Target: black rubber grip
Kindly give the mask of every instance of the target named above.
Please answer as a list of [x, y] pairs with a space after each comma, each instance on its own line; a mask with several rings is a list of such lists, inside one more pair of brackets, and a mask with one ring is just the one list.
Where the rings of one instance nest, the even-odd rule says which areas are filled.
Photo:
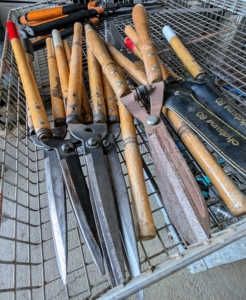
[[74, 22], [79, 22], [83, 21], [88, 18], [98, 15], [98, 14], [97, 10], [93, 9], [90, 10], [80, 11], [72, 13], [66, 17], [64, 18], [49, 22], [35, 26], [30, 26], [26, 27], [26, 30], [30, 35], [35, 36], [50, 34], [53, 29], [57, 29], [58, 30], [67, 26], [76, 23]]
[[[72, 35], [73, 35], [74, 26], [72, 25], [70, 26], [69, 26], [64, 30], [60, 32], [61, 38], [62, 39], [64, 39]], [[39, 50], [45, 47], [46, 45], [46, 38], [43, 39], [36, 42], [32, 43], [34, 52]], [[91, 20], [87, 20], [87, 21], [81, 23], [83, 26], [87, 24], [89, 24], [93, 26], [93, 22]]]
[[73, 13], [74, 12], [79, 11], [83, 9], [85, 9], [83, 10], [87, 9], [87, 4], [85, 3], [76, 3], [78, 4], [73, 4], [64, 6], [62, 9], [62, 11], [64, 15]]

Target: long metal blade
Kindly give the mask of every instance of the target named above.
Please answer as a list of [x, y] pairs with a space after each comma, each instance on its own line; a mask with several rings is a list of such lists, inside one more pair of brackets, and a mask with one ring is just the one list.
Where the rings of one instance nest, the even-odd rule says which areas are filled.
[[[120, 231], [118, 225], [117, 213], [114, 200], [115, 202], [114, 196], [110, 182], [103, 155], [102, 150], [101, 151], [101, 155], [99, 156], [95, 153], [97, 155], [87, 154], [85, 156], [88, 171], [88, 175], [92, 189], [93, 196], [101, 229], [112, 271], [113, 272], [116, 285], [123, 283], [125, 279], [124, 269], [123, 252], [120, 235]], [[95, 150], [99, 150], [102, 148], [92, 149]]]
[[126, 253], [128, 260], [130, 268], [130, 273], [133, 278], [141, 273], [140, 268], [139, 258], [137, 245], [133, 222], [129, 200], [128, 192], [126, 186], [124, 178], [118, 156], [113, 136], [109, 134], [107, 140], [110, 144], [110, 148], [104, 151], [107, 158], [108, 166], [110, 177], [113, 187], [118, 209], [120, 218], [122, 231]]
[[116, 49], [122, 52], [129, 60], [133, 62], [138, 61], [139, 61], [139, 57], [138, 59], [134, 54], [130, 53], [128, 53], [127, 49], [124, 43], [124, 40], [120, 34], [116, 26], [113, 21], [109, 21], [109, 31], [111, 32], [113, 40], [113, 43]]
[[44, 150], [45, 154], [45, 161], [44, 159], [45, 169], [47, 190], [48, 202], [49, 206], [50, 218], [52, 229], [53, 238], [56, 255], [57, 262], [61, 278], [64, 285], [68, 284], [67, 283], [67, 245], [66, 222], [66, 212], [65, 191], [63, 177], [59, 163], [59, 161], [55, 150], [49, 150], [51, 151]]
[[[117, 151], [113, 135], [109, 133], [107, 140], [110, 145], [110, 147], [104, 151], [107, 160], [109, 173], [113, 188], [118, 209], [121, 226], [122, 236], [125, 251], [127, 259], [127, 263], [131, 277], [139, 276], [141, 272], [138, 250], [134, 228], [134, 224], [131, 211], [128, 193], [124, 178], [119, 160]], [[142, 289], [137, 294], [139, 300], [144, 299], [144, 294]]]
[[59, 159], [59, 163], [62, 171], [63, 176], [73, 209], [79, 228], [83, 236], [85, 242], [90, 252], [95, 264], [96, 264], [101, 274], [104, 274], [104, 268], [102, 256], [99, 244], [95, 221], [94, 219], [92, 207], [91, 205], [89, 192], [84, 176], [82, 172], [79, 159], [72, 144], [70, 140], [48, 139], [50, 140], [42, 140], [42, 144], [46, 147], [53, 149], [55, 149]]

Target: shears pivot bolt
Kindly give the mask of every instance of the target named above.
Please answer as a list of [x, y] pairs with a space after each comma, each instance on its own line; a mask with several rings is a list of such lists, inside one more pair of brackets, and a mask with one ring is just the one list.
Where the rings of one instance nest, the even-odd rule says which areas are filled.
[[96, 141], [93, 137], [91, 138], [90, 139], [86, 141], [86, 146], [89, 148], [96, 148], [100, 145], [99, 144], [97, 140]]
[[159, 121], [159, 117], [158, 117], [154, 115], [149, 115], [151, 116], [148, 116], [147, 120], [147, 124], [150, 125], [154, 125], [158, 123]]

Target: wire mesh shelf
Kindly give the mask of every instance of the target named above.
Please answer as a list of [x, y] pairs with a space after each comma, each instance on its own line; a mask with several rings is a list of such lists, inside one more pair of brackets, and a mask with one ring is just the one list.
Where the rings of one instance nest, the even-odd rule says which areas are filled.
[[[0, 136], [1, 167], [0, 188], [2, 200], [2, 222], [0, 234], [0, 276], [1, 280], [0, 299], [94, 299], [105, 293], [111, 288], [106, 274], [101, 277], [91, 258], [77, 227], [70, 203], [67, 197], [68, 266], [68, 287], [63, 286], [57, 266], [52, 236], [47, 199], [42, 149], [36, 148], [28, 134], [25, 97], [10, 42], [6, 36], [0, 74], [0, 95], [1, 99]], [[188, 49], [207, 73], [215, 76], [216, 88], [233, 104], [246, 113], [246, 95], [245, 8], [239, 0], [237, 8], [230, 9], [231, 1], [224, 5], [224, 1], [172, 1], [163, 1], [163, 7], [157, 11], [150, 11], [149, 15], [152, 37], [160, 57], [167, 66], [184, 79], [191, 79], [188, 74], [162, 35], [162, 27], [166, 24], [171, 25]], [[237, 233], [237, 228], [246, 221], [244, 217], [236, 218], [232, 216], [215, 189], [174, 131], [165, 118], [162, 118], [200, 185], [209, 209], [212, 233], [216, 240], [211, 239], [211, 245], [188, 245], [178, 234], [168, 217], [162, 205], [147, 141], [142, 124], [136, 122], [139, 145], [142, 156], [147, 189], [158, 235], [152, 240], [138, 242], [141, 270], [151, 277], [151, 272], [162, 265], [162, 271], [157, 280], [168, 275], [167, 270], [174, 257], [181, 257], [181, 260], [177, 259], [173, 269], [178, 270], [223, 246], [216, 239], [223, 237], [226, 244], [246, 235], [243, 231]], [[45, 48], [35, 52], [34, 69], [37, 84], [52, 125], [46, 52]], [[11, 10], [8, 18], [17, 24], [17, 17], [29, 11], [69, 3], [64, 1], [46, 1]], [[207, 145], [225, 171], [242, 192], [246, 189], [246, 179], [231, 166], [225, 162]], [[114, 21], [123, 37], [125, 25], [132, 24], [131, 15], [114, 16]], [[108, 22], [106, 18], [94, 29], [109, 42], [111, 38], [108, 28]], [[125, 163], [122, 140], [119, 138], [117, 142], [118, 150], [127, 186], [129, 185]], [[83, 37], [83, 80], [88, 90], [88, 82], [85, 41]], [[86, 175], [83, 159], [81, 156], [81, 166]], [[141, 276], [138, 283], [148, 284]], [[233, 230], [227, 229], [232, 226]]]

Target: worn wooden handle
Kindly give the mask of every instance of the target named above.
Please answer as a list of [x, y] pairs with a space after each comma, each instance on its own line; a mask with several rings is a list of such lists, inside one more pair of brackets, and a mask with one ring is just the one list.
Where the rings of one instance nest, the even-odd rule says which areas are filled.
[[119, 100], [118, 105], [121, 125], [122, 137], [124, 145], [124, 150], [128, 174], [130, 183], [130, 187], [132, 199], [132, 203], [136, 216], [138, 228], [139, 235], [139, 239], [144, 240], [153, 239], [156, 235], [156, 231], [150, 206], [147, 193], [145, 181], [143, 173], [143, 169], [141, 155], [139, 149], [135, 127], [132, 115], [130, 113], [123, 105]]
[[140, 41], [141, 49], [140, 49], [143, 59], [147, 76], [149, 83], [158, 82], [162, 80], [162, 76], [160, 64], [155, 46], [151, 38], [150, 27], [147, 13], [143, 5], [139, 4], [134, 6], [132, 13], [133, 20], [136, 30], [138, 36]]
[[138, 83], [144, 85], [148, 83], [146, 76], [142, 70], [142, 69], [139, 68], [132, 62], [120, 52], [110, 44], [109, 43], [105, 43], [107, 49], [109, 53], [112, 58], [117, 64], [117, 65], [121, 67], [125, 70], [127, 74], [133, 78], [134, 78], [138, 79]]
[[119, 121], [119, 119], [118, 110], [115, 97], [114, 92], [105, 74], [102, 73], [102, 82], [104, 97], [105, 103], [108, 119], [108, 123], [111, 124], [116, 122], [117, 124]]
[[55, 127], [60, 126], [65, 124], [65, 110], [63, 100], [58, 71], [53, 42], [52, 38], [47, 38], [46, 40], [47, 52], [47, 57], [49, 74], [50, 90], [51, 99], [52, 105], [52, 113], [55, 126]]
[[106, 106], [105, 107], [103, 88], [102, 89], [101, 71], [101, 67], [98, 61], [92, 51], [90, 47], [87, 42], [87, 59], [89, 78], [90, 91], [92, 108], [93, 116], [93, 122], [104, 123], [108, 122], [107, 121]]
[[82, 103], [81, 100], [82, 70], [82, 27], [81, 23], [77, 22], [74, 25], [74, 31], [72, 48], [71, 61], [71, 65], [69, 78], [68, 95], [66, 113], [66, 122], [68, 123], [70, 122], [75, 123], [82, 122], [81, 113], [81, 107]]
[[55, 52], [58, 70], [62, 92], [65, 108], [66, 106], [68, 95], [69, 74], [69, 72], [66, 56], [60, 34], [60, 32], [56, 29], [52, 31], [52, 34]]
[[190, 53], [168, 24], [167, 25], [163, 27], [163, 34], [169, 43], [176, 54], [182, 62], [184, 66], [192, 76], [195, 80], [196, 79], [203, 74], [204, 74], [204, 72], [200, 65], [197, 63], [195, 59]]
[[50, 124], [41, 98], [33, 75], [29, 67], [26, 59], [26, 55], [18, 33], [14, 23], [9, 21], [6, 25], [14, 54], [18, 68], [21, 80], [30, 112], [33, 124], [36, 134], [38, 138], [43, 138], [52, 135], [51, 130]]
[[68, 40], [63, 40], [62, 43], [63, 41], [63, 46], [65, 53], [67, 61], [67, 63], [69, 71], [70, 71], [71, 67], [71, 48]]
[[86, 25], [85, 27], [86, 31], [86, 38], [87, 42], [94, 54], [97, 59], [101, 65], [103, 70], [103, 72], [107, 77], [108, 81], [109, 79], [110, 84], [118, 98], [120, 98], [130, 93], [130, 90], [125, 80], [122, 75], [121, 75], [117, 69], [117, 65], [115, 63], [111, 58], [104, 44], [104, 43], [97, 33], [92, 29], [90, 25]]
[[82, 100], [82, 106], [81, 110], [82, 114], [82, 123], [84, 124], [91, 123], [93, 120], [92, 110], [90, 104], [88, 96], [85, 88], [84, 83], [82, 83], [81, 88]]
[[[142, 60], [143, 60], [143, 58], [140, 52], [139, 52], [141, 48], [140, 41], [138, 36], [136, 32], [132, 27], [131, 25], [127, 25], [125, 28], [125, 32], [127, 36], [130, 39], [126, 40], [125, 45], [136, 55]], [[163, 79], [167, 84], [174, 81], [178, 81], [182, 79], [181, 78], [167, 67], [166, 67], [162, 61], [158, 58], [160, 63], [162, 76]]]
[[239, 190], [238, 188], [217, 162], [215, 158], [209, 151], [194, 132], [187, 126], [185, 122], [180, 119], [175, 113], [163, 107], [162, 111], [167, 118], [170, 122], [191, 154], [204, 172], [209, 178], [217, 190], [220, 196], [234, 216], [238, 216], [242, 215], [246, 213], [246, 195]]

